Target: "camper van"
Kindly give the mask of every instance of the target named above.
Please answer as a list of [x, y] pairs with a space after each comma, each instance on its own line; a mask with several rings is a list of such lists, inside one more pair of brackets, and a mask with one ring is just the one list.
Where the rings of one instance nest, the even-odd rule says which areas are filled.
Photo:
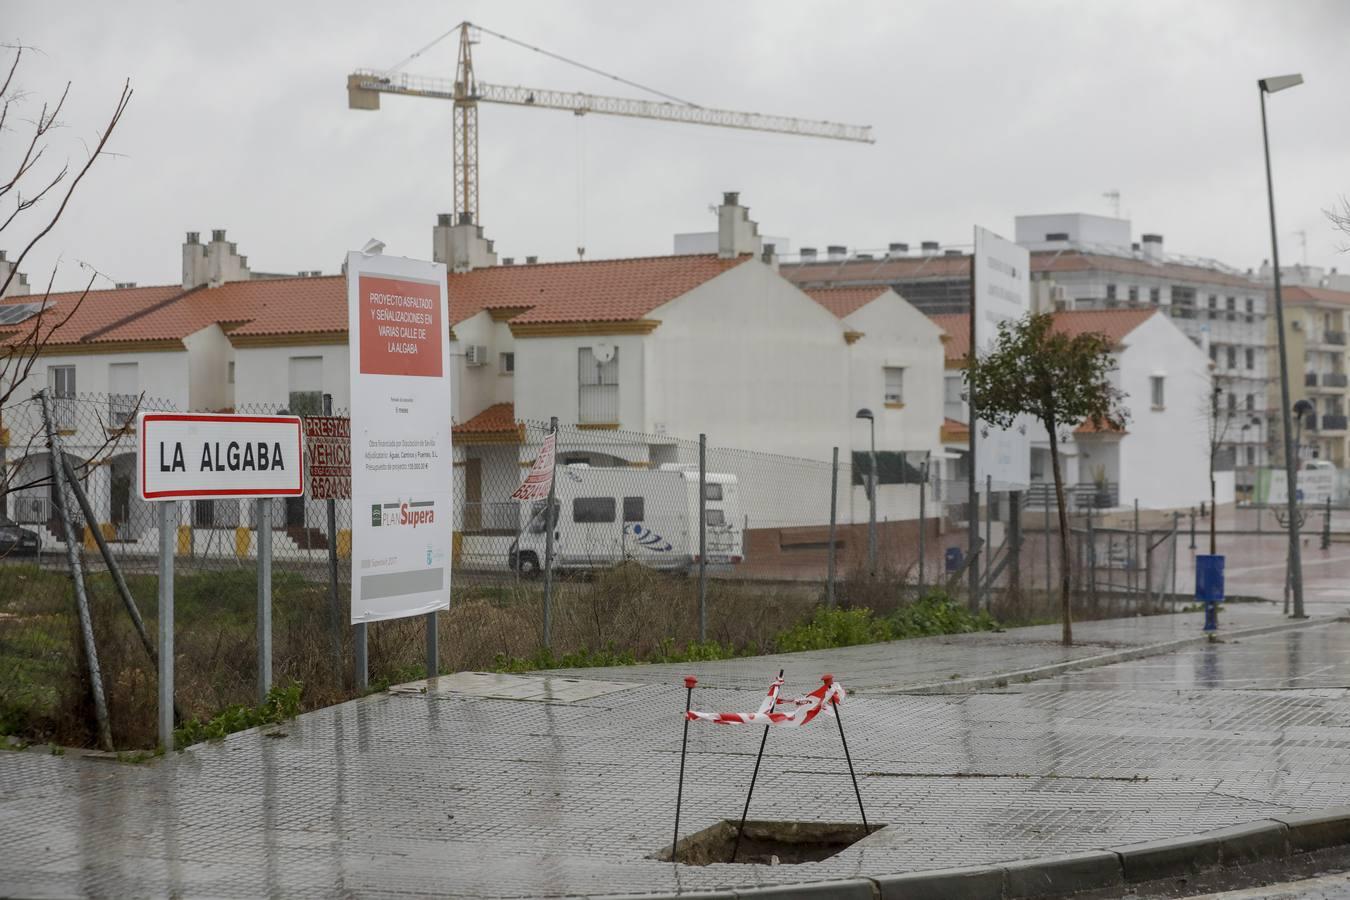
[[[697, 566], [699, 551], [699, 475], [696, 468], [667, 464], [656, 470], [602, 467], [574, 464], [558, 468], [555, 477], [555, 503], [552, 516], [545, 517], [546, 501], [536, 501], [525, 515], [518, 539], [510, 545], [509, 565], [525, 576], [540, 573], [546, 558], [547, 520], [551, 520], [554, 537], [554, 570], [603, 569], [629, 560], [658, 569], [685, 573]], [[705, 477], [705, 509], [707, 565], [725, 567], [741, 562], [743, 554], [743, 522], [736, 475], [708, 473]]]

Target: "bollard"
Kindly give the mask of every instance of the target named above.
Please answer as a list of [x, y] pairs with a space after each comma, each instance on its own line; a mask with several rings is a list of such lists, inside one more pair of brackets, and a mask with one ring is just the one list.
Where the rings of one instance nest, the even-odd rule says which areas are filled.
[[1225, 556], [1202, 554], [1196, 556], [1196, 579], [1195, 596], [1197, 601], [1204, 604], [1205, 613], [1204, 632], [1217, 632], [1217, 606], [1224, 598], [1224, 568]]

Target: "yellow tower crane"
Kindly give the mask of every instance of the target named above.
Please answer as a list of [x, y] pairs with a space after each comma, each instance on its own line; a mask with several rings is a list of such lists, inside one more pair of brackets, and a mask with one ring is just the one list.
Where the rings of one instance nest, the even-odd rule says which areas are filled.
[[[569, 111], [579, 116], [592, 113], [867, 143], [874, 143], [870, 127], [702, 107], [530, 45], [465, 21], [389, 70], [359, 69], [347, 78], [349, 108], [365, 110], [379, 110], [381, 93], [451, 100], [454, 104], [454, 161], [455, 223], [479, 223], [478, 152], [478, 103], [490, 103]], [[485, 83], [475, 77], [472, 53], [479, 31], [664, 98], [658, 101]], [[458, 30], [460, 36], [455, 79], [418, 76], [397, 71], [404, 65]]]

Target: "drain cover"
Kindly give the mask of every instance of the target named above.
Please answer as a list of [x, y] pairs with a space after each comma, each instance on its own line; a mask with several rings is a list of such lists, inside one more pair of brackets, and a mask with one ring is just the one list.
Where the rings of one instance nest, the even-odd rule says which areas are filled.
[[[736, 839], [738, 821], [723, 820], [710, 827], [681, 839], [676, 848], [676, 861], [689, 865], [707, 865], [712, 863], [779, 864], [794, 864], [819, 861], [830, 858], [868, 835], [861, 824], [784, 821], [747, 821], [738, 846]], [[651, 858], [669, 860], [671, 851], [668, 845]], [[885, 827], [885, 823], [876, 823], [870, 829], [871, 835]]]
[[421, 680], [391, 687], [390, 693], [470, 696], [482, 698], [534, 702], [568, 703], [586, 700], [635, 687], [637, 685], [551, 676], [517, 675], [477, 672], [460, 672], [429, 680]]

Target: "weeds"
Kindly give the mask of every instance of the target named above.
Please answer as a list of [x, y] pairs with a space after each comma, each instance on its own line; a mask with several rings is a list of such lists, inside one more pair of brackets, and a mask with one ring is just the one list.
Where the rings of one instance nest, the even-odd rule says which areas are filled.
[[256, 707], [231, 705], [212, 718], [205, 720], [193, 719], [186, 721], [174, 730], [174, 742], [176, 747], [182, 748], [205, 741], [222, 739], [232, 733], [267, 724], [277, 724], [298, 715], [301, 710], [301, 684], [292, 683], [285, 686], [275, 685], [270, 689], [264, 702]]

